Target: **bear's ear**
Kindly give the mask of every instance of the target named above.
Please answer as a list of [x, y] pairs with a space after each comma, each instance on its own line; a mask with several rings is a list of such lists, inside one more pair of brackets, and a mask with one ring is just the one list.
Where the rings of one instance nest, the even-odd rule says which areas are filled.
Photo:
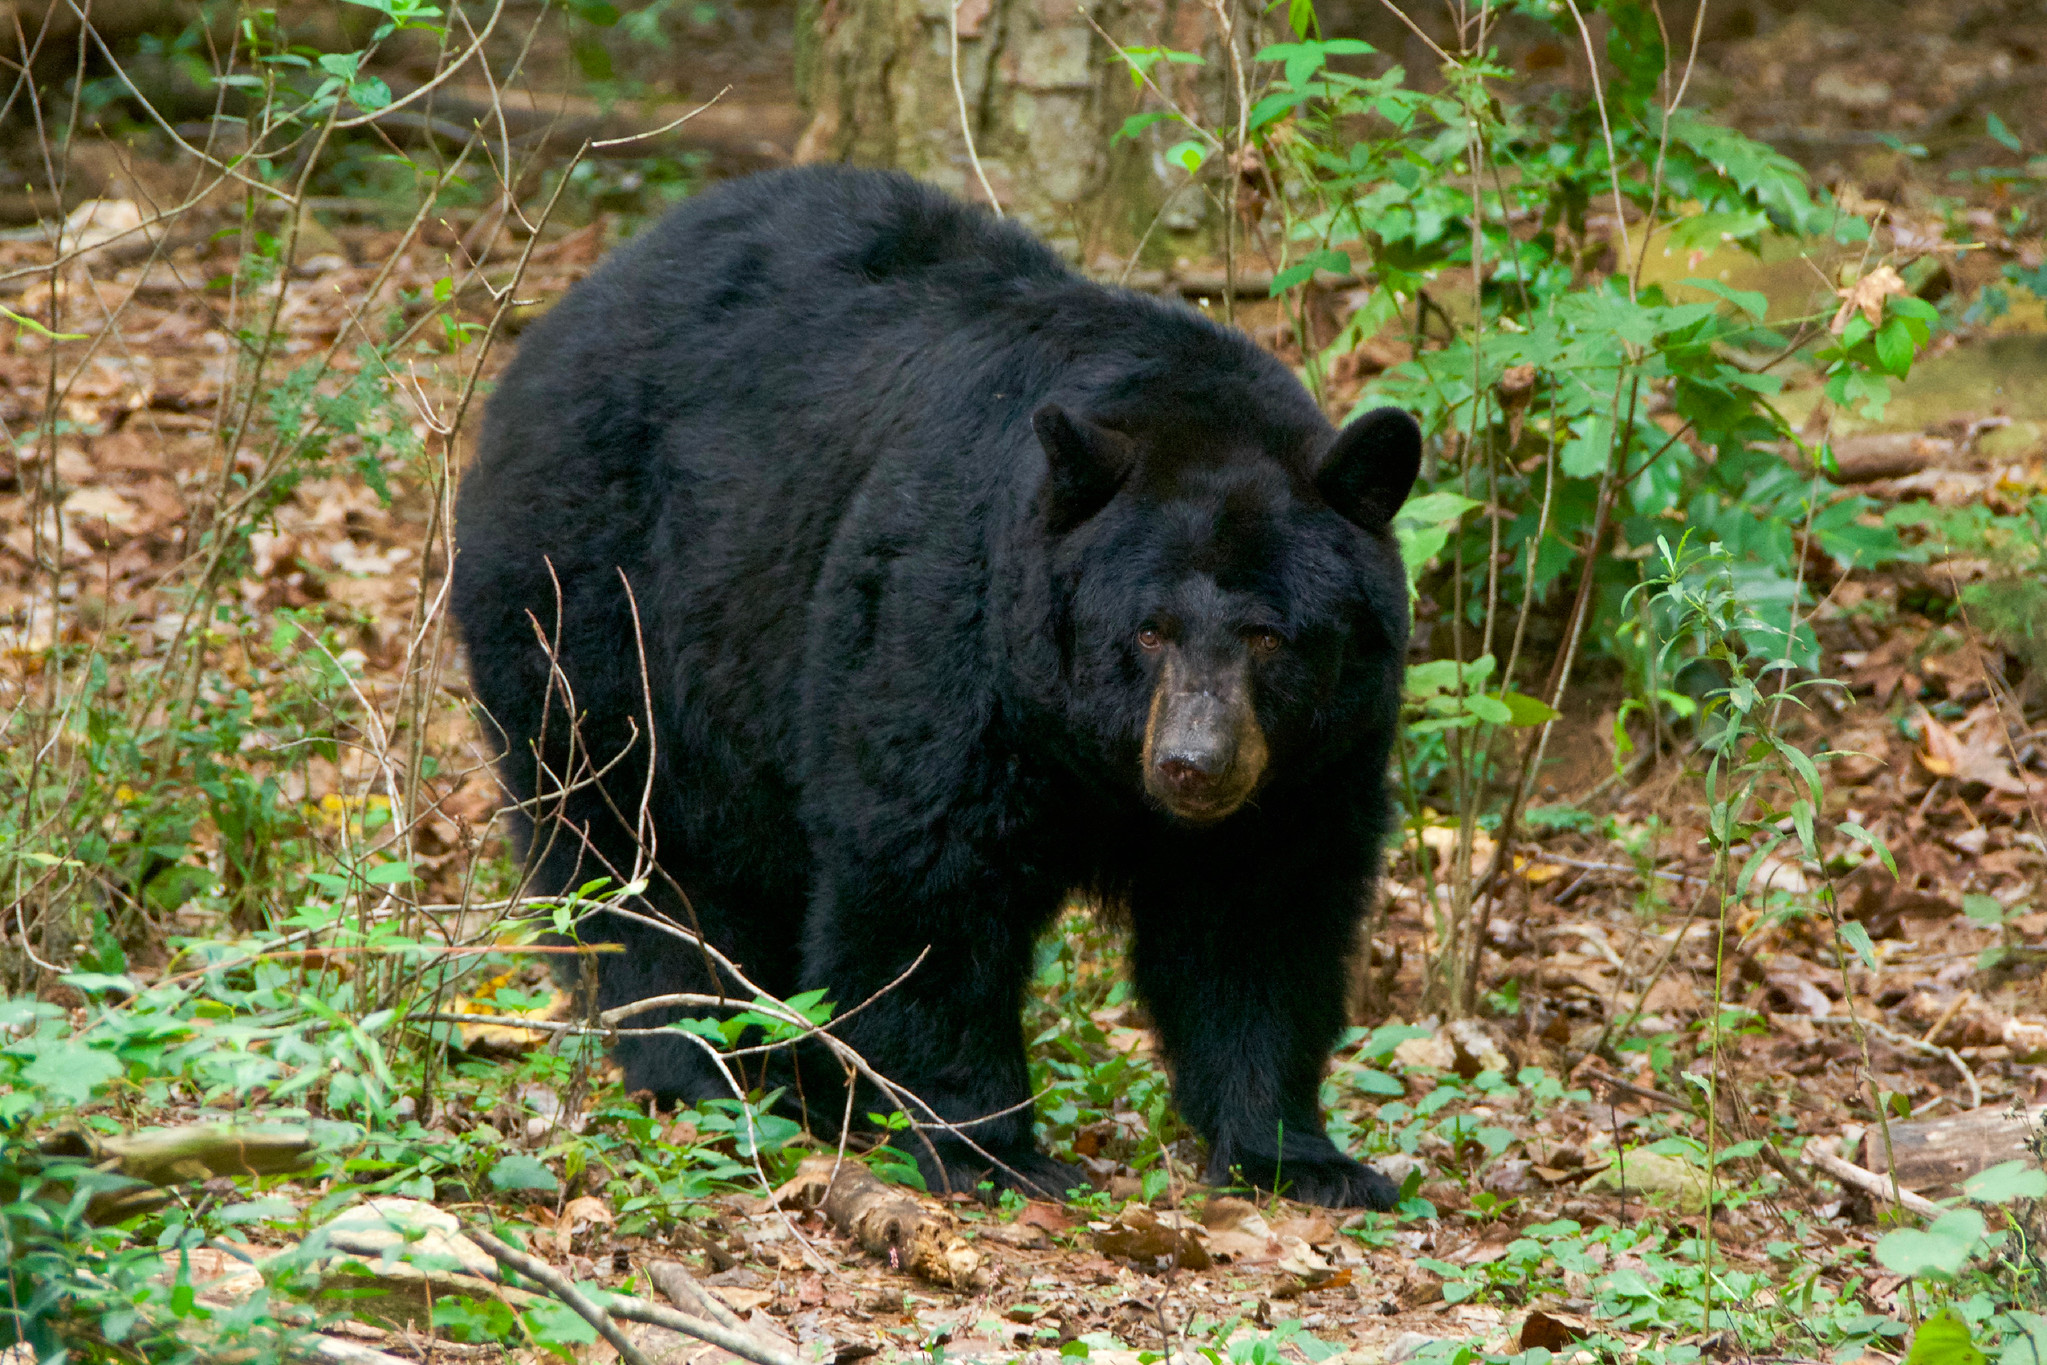
[[1421, 434], [1417, 420], [1402, 410], [1382, 406], [1350, 422], [1338, 435], [1315, 478], [1316, 488], [1332, 509], [1359, 526], [1374, 530], [1385, 527], [1407, 498], [1420, 468]]
[[1134, 445], [1128, 437], [1071, 414], [1055, 403], [1048, 403], [1035, 410], [1031, 424], [1046, 453], [1048, 469], [1044, 498], [1049, 527], [1057, 535], [1073, 529], [1102, 509], [1114, 495], [1134, 465]]

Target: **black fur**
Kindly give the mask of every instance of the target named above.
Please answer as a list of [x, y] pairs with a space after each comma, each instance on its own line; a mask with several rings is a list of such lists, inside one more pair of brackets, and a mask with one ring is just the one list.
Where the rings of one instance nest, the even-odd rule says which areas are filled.
[[[489, 405], [478, 459], [461, 488], [454, 598], [478, 701], [507, 739], [502, 775], [521, 799], [536, 795], [536, 747], [557, 773], [574, 766], [567, 713], [534, 632], [555, 636], [589, 762], [610, 772], [552, 807], [589, 841], [542, 823], [532, 836], [544, 891], [631, 868], [649, 710], [658, 747], [650, 807], [658, 857], [709, 936], [770, 991], [825, 986], [844, 1012], [930, 952], [916, 973], [837, 1032], [953, 1121], [1013, 1109], [968, 1131], [1038, 1186], [1064, 1192], [1074, 1173], [1033, 1150], [1020, 1010], [1036, 938], [1075, 889], [1128, 907], [1136, 984], [1159, 1028], [1184, 1118], [1209, 1141], [1212, 1179], [1231, 1170], [1316, 1203], [1387, 1207], [1393, 1186], [1327, 1141], [1316, 1103], [1319, 1077], [1342, 1026], [1347, 968], [1388, 820], [1384, 782], [1408, 626], [1405, 581], [1386, 521], [1413, 481], [1419, 441], [1411, 419], [1380, 413], [1337, 436], [1297, 380], [1247, 339], [1182, 307], [1082, 281], [1025, 232], [898, 175], [811, 168], [753, 177], [695, 198], [619, 251], [529, 330]], [[1188, 668], [1236, 667], [1270, 756], [1248, 803], [1210, 824], [1177, 819], [1145, 790], [1145, 735], [1162, 638]], [[601, 959], [601, 1004], [712, 986], [703, 955], [669, 937], [616, 920], [600, 929], [628, 951]], [[628, 1085], [679, 1100], [728, 1093], [694, 1048], [662, 1039], [620, 1042]], [[941, 1170], [911, 1141], [931, 1180], [971, 1189], [988, 1164], [944, 1139]], [[656, 874], [649, 905], [681, 920], [685, 908]], [[807, 1064], [810, 1113], [839, 1113]], [[632, 613], [636, 607], [653, 697], [644, 696]]]

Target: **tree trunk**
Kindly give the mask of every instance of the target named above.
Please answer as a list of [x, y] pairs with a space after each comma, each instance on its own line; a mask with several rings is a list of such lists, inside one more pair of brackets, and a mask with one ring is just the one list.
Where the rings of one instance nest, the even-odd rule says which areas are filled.
[[[1069, 257], [1099, 270], [1118, 267], [1141, 242], [1153, 263], [1214, 254], [1220, 221], [1220, 153], [1194, 177], [1162, 155], [1168, 146], [1197, 136], [1181, 123], [1159, 123], [1134, 138], [1115, 140], [1128, 114], [1162, 107], [1158, 92], [1139, 89], [1103, 31], [1123, 47], [1165, 46], [1202, 54], [1205, 65], [1159, 62], [1151, 76], [1183, 111], [1217, 132], [1234, 128], [1237, 112], [1216, 10], [1198, 0], [1105, 0], [1091, 9], [1098, 30], [1072, 0], [962, 0], [955, 11], [950, 0], [805, 0], [798, 16], [797, 81], [814, 118], [797, 147], [796, 159], [900, 168], [969, 200], [995, 201]], [[1226, 0], [1242, 52], [1255, 51], [1257, 10]]]

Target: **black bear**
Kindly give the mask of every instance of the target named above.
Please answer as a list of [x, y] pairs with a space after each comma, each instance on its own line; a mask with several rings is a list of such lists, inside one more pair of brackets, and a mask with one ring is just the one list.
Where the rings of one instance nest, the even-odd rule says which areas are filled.
[[[1024, 230], [898, 174], [811, 167], [754, 176], [695, 197], [616, 252], [530, 329], [489, 402], [477, 458], [461, 485], [453, 608], [469, 649], [475, 698], [506, 744], [501, 776], [524, 809], [539, 891], [557, 892], [652, 861], [647, 911], [692, 923], [767, 990], [825, 989], [846, 1015], [835, 1031], [929, 1109], [911, 1117], [967, 1126], [906, 1139], [933, 1188], [973, 1189], [984, 1178], [1064, 1194], [1078, 1173], [1035, 1150], [1020, 1012], [1037, 938], [1076, 891], [1128, 914], [1135, 985], [1155, 1022], [1182, 1115], [1208, 1142], [1211, 1180], [1242, 1177], [1321, 1205], [1389, 1207], [1394, 1186], [1326, 1138], [1317, 1087], [1344, 1020], [1346, 969], [1379, 862], [1409, 620], [1406, 581], [1390, 523], [1417, 474], [1421, 437], [1410, 416], [1384, 408], [1335, 431], [1289, 371], [1245, 336], [1178, 304], [1085, 281]], [[598, 959], [603, 1007], [672, 991], [726, 991], [700, 949], [611, 916], [592, 935], [626, 945]], [[684, 1101], [730, 1093], [700, 1051], [679, 1039], [637, 1037], [616, 1048], [629, 1087]]]

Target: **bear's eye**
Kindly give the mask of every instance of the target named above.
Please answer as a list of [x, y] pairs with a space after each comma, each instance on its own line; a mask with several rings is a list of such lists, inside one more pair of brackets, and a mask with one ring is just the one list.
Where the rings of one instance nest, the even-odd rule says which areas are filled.
[[1278, 652], [1283, 643], [1282, 638], [1274, 631], [1267, 629], [1255, 629], [1247, 634], [1247, 642], [1253, 653], [1262, 657], [1268, 657]]
[[1162, 635], [1156, 627], [1148, 625], [1139, 630], [1137, 634], [1138, 644], [1147, 651], [1155, 651], [1161, 648], [1164, 642]]

